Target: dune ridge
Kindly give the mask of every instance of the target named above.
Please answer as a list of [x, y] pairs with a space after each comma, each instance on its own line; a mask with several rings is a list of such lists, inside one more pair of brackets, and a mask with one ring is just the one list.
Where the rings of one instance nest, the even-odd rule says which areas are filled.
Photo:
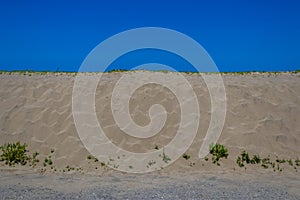
[[[265, 156], [288, 158], [296, 159], [300, 157], [300, 75], [291, 73], [269, 74], [259, 74], [253, 73], [244, 75], [234, 74], [222, 74], [226, 92], [227, 102], [227, 113], [224, 127], [218, 142], [226, 146], [229, 151], [229, 158], [222, 161], [221, 167], [216, 166], [207, 161], [198, 159], [198, 152], [207, 130], [211, 114], [210, 108], [211, 104], [207, 86], [199, 74], [183, 74], [195, 90], [199, 102], [201, 118], [197, 135], [192, 145], [186, 153], [192, 156], [188, 161], [183, 158], [178, 159], [175, 163], [164, 170], [168, 172], [223, 170], [239, 170], [235, 162], [237, 156], [244, 149], [250, 153]], [[87, 159], [88, 152], [81, 142], [76, 130], [72, 113], [72, 93], [75, 76], [66, 74], [60, 75], [51, 73], [44, 75], [32, 73], [32, 75], [6, 74], [0, 74], [0, 144], [18, 141], [27, 142], [30, 152], [36, 151], [40, 152], [41, 161], [38, 167], [42, 167], [42, 159], [50, 154], [51, 149], [55, 149], [52, 158], [56, 169], [63, 169], [67, 166], [81, 167], [87, 172], [99, 173], [108, 170]], [[107, 135], [115, 144], [126, 150], [136, 152], [144, 152], [153, 151], [156, 147], [160, 148], [169, 143], [176, 133], [180, 120], [180, 108], [175, 95], [168, 89], [155, 84], [148, 84], [138, 89], [132, 97], [129, 105], [133, 119], [139, 126], [146, 126], [149, 122], [148, 109], [155, 103], [162, 104], [168, 113], [167, 121], [160, 133], [150, 138], [141, 140], [125, 134], [117, 127], [112, 116], [110, 100], [114, 86], [123, 73], [164, 73], [162, 72], [116, 72], [103, 74], [101, 81], [97, 88], [96, 99], [96, 111], [99, 122]], [[86, 74], [86, 76], [97, 76], [97, 74]], [[1, 168], [6, 168], [2, 164]]]

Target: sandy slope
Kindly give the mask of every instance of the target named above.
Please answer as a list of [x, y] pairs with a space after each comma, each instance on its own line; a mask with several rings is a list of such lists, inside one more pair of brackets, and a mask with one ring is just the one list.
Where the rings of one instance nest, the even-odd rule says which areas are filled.
[[[225, 124], [222, 134], [218, 142], [229, 148], [229, 158], [221, 162], [221, 167], [212, 164], [208, 161], [198, 159], [198, 153], [210, 120], [210, 100], [208, 89], [199, 74], [184, 75], [196, 91], [200, 107], [201, 118], [198, 133], [192, 145], [187, 152], [192, 157], [188, 160], [181, 158], [162, 171], [166, 173], [197, 171], [245, 171], [236, 165], [236, 157], [244, 148], [251, 154], [270, 155], [273, 160], [278, 156], [287, 159], [300, 157], [300, 74], [285, 74], [248, 74], [244, 75], [232, 74], [222, 75], [225, 85], [227, 100], [227, 112]], [[58, 171], [64, 169], [67, 165], [75, 167], [82, 167], [85, 173], [95, 173], [100, 174], [108, 170], [100, 166], [99, 162], [95, 163], [86, 159], [88, 152], [82, 144], [75, 128], [72, 112], [72, 91], [75, 77], [71, 75], [57, 75], [53, 74], [43, 75], [34, 74], [30, 75], [16, 75], [1, 74], [0, 81], [0, 144], [19, 140], [28, 144], [30, 152], [37, 151], [41, 153], [40, 158], [41, 162], [35, 169], [41, 169], [43, 159], [50, 154], [51, 149], [55, 150], [51, 157]], [[149, 122], [148, 110], [152, 104], [158, 103], [164, 106], [168, 113], [166, 124], [159, 134], [147, 139], [138, 139], [123, 133], [116, 125], [113, 119], [110, 101], [112, 89], [123, 73], [110, 73], [102, 76], [102, 80], [97, 88], [96, 101], [96, 111], [99, 122], [108, 137], [117, 145], [129, 151], [138, 152], [144, 152], [153, 151], [156, 145], [160, 148], [169, 143], [176, 133], [180, 120], [180, 109], [175, 95], [168, 89], [155, 84], [149, 84], [138, 89], [134, 94], [129, 105], [134, 121], [141, 126], [146, 126]], [[271, 169], [263, 169], [257, 166], [249, 166], [247, 170], [260, 173], [268, 172], [273, 173]], [[283, 173], [291, 173], [299, 176], [295, 169], [285, 163]], [[146, 72], [132, 72], [141, 74]], [[3, 170], [7, 166], [0, 166]]]

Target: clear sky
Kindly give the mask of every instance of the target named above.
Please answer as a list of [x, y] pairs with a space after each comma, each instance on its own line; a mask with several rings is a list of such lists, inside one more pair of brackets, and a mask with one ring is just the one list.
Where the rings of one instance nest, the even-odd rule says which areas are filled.
[[[27, 1], [0, 1], [0, 70], [44, 70], [77, 71], [84, 59], [91, 50], [102, 41], [115, 34], [129, 29], [141, 27], [163, 27], [179, 31], [193, 38], [205, 48], [217, 65], [220, 71], [283, 71], [300, 69], [300, 1], [294, 0], [222, 0], [218, 1], [200, 0], [147, 0], [67, 1], [36, 1], [28, 0]], [[189, 66], [174, 55], [165, 52], [148, 50], [150, 51], [133, 52], [123, 56], [115, 62], [117, 68], [129, 68], [135, 65], [150, 62], [160, 62], [164, 64], [178, 64], [176, 68], [182, 71], [190, 71]]]

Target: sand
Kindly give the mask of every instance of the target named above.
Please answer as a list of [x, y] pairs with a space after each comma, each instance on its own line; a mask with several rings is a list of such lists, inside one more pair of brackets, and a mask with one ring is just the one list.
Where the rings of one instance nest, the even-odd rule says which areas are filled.
[[[211, 102], [208, 90], [204, 81], [199, 74], [183, 74], [184, 78], [191, 84], [197, 96], [200, 113], [199, 129], [193, 142], [186, 152], [191, 158], [187, 160], [181, 157], [169, 166], [155, 173], [169, 176], [173, 174], [192, 173], [251, 174], [255, 177], [264, 174], [294, 177], [300, 182], [299, 175], [300, 167], [291, 166], [287, 163], [281, 164], [282, 172], [274, 171], [272, 167], [265, 169], [258, 165], [247, 165], [247, 168], [240, 168], [236, 163], [237, 156], [245, 149], [250, 155], [258, 154], [262, 157], [268, 157], [275, 162], [276, 158], [295, 159], [300, 158], [300, 74], [288, 73], [276, 73], [222, 74], [226, 93], [226, 114], [225, 123], [218, 142], [228, 148], [229, 155], [227, 159], [222, 159], [219, 166], [212, 163], [209, 156], [209, 160], [199, 159], [199, 150], [209, 126], [211, 115]], [[100, 161], [96, 162], [87, 159], [89, 153], [81, 141], [76, 129], [72, 112], [72, 96], [75, 74], [57, 74], [51, 73], [44, 75], [33, 73], [29, 75], [17, 74], [0, 74], [0, 144], [18, 141], [27, 143], [29, 152], [39, 151], [40, 163], [33, 169], [28, 166], [15, 166], [13, 170], [37, 173], [41, 172], [53, 174], [76, 173], [101, 175], [118, 173], [118, 169], [112, 169], [106, 166], [101, 167]], [[152, 104], [161, 104], [167, 112], [167, 119], [161, 131], [152, 137], [144, 139], [139, 139], [124, 133], [116, 124], [114, 120], [110, 101], [113, 89], [118, 80], [125, 74], [139, 74], [142, 78], [145, 73], [156, 73], [161, 76], [165, 76], [163, 72], [139, 72], [104, 73], [96, 91], [95, 106], [97, 118], [107, 137], [116, 145], [128, 151], [140, 153], [155, 151], [156, 146], [160, 149], [169, 143], [175, 135], [180, 123], [180, 116], [181, 110], [175, 95], [168, 89], [155, 84], [148, 84], [136, 90], [130, 100], [129, 106], [132, 118], [139, 126], [146, 126], [150, 121], [148, 111]], [[44, 158], [50, 156], [53, 161], [52, 170], [51, 166], [43, 167]], [[10, 172], [12, 168], [0, 163], [0, 169], [3, 173]], [[99, 75], [95, 74], [85, 74], [84, 76], [92, 78]], [[207, 76], [218, 76], [215, 74], [208, 74]], [[75, 169], [68, 171], [68, 166]], [[125, 87], [123, 94], [127, 92]]]

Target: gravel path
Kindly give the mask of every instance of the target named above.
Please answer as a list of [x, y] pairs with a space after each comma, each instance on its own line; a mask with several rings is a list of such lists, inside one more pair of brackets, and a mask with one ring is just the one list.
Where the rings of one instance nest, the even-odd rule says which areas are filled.
[[174, 176], [158, 175], [130, 175], [118, 174], [102, 176], [78, 175], [60, 175], [18, 174], [0, 174], [0, 199], [300, 199], [300, 181], [299, 177], [268, 177], [267, 179], [264, 177], [256, 178], [252, 176], [248, 177], [239, 177], [230, 178], [220, 175], [192, 175], [182, 176], [178, 175]]

